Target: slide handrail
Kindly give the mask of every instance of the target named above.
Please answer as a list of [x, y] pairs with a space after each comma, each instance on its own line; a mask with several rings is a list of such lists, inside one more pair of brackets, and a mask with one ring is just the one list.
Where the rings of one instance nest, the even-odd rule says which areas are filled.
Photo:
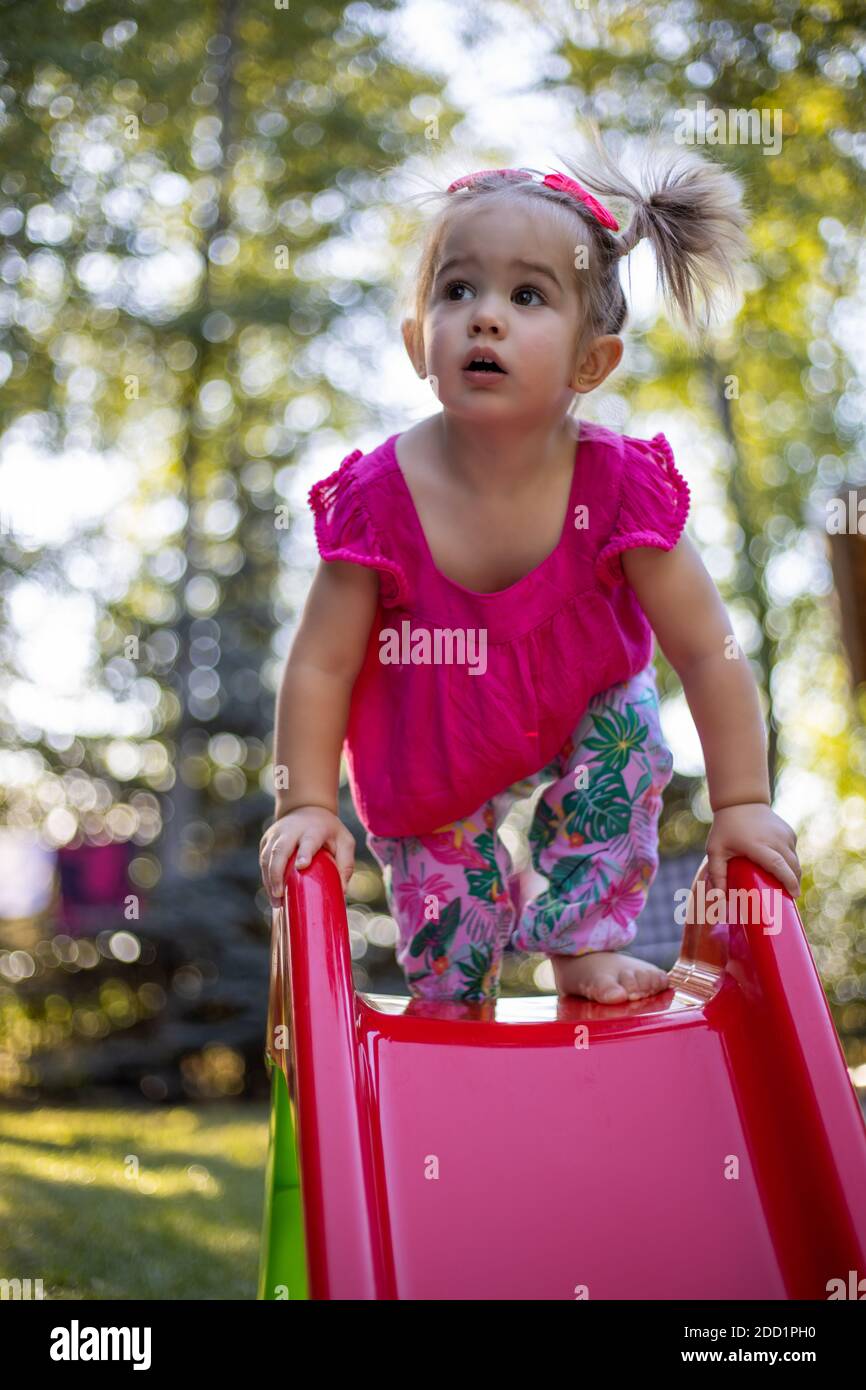
[[[284, 1072], [296, 1109], [301, 1191], [304, 1208], [310, 1299], [394, 1299], [393, 1276], [377, 1218], [378, 1197], [369, 1123], [368, 1076], [358, 1048], [355, 995], [344, 894], [339, 873], [330, 851], [319, 849], [308, 868], [298, 872], [292, 858], [286, 868], [282, 908], [275, 912], [267, 1053]], [[291, 1060], [285, 1046], [291, 1040]]]
[[[702, 920], [692, 920], [694, 903], [687, 916], [679, 959], [670, 973], [671, 983], [706, 1001], [709, 1021], [720, 1001], [717, 990], [724, 975], [738, 988], [740, 1008], [728, 1042], [731, 1072], [745, 1094], [757, 1048], [773, 1060], [774, 1094], [765, 1096], [767, 1117], [780, 1102], [797, 1111], [800, 1145], [796, 1155], [779, 1149], [772, 1192], [767, 1194], [768, 1206], [778, 1206], [777, 1229], [787, 1233], [791, 1268], [803, 1265], [799, 1253], [808, 1232], [808, 1248], [842, 1252], [841, 1279], [854, 1267], [866, 1273], [866, 1124], [848, 1072], [845, 1057], [796, 903], [773, 874], [742, 856], [728, 861], [726, 910], [719, 923], [706, 898]], [[804, 1200], [797, 1169], [820, 1175], [820, 1201]], [[772, 1147], [776, 1138], [764, 1131], [765, 1142]], [[797, 1224], [789, 1221], [792, 1209], [798, 1212]]]

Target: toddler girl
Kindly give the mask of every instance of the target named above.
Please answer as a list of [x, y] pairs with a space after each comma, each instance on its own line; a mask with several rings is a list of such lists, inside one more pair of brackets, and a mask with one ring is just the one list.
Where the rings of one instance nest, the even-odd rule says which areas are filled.
[[[799, 895], [795, 833], [771, 810], [763, 720], [756, 686], [718, 593], [684, 530], [690, 494], [663, 433], [645, 441], [574, 419], [569, 406], [598, 387], [619, 364], [626, 311], [618, 262], [644, 236], [651, 240], [667, 301], [694, 330], [698, 296], [711, 312], [718, 287], [732, 284], [747, 247], [739, 185], [731, 174], [691, 153], [660, 165], [647, 192], [626, 180], [598, 140], [591, 168], [564, 161], [571, 174], [505, 169], [471, 174], [451, 184], [427, 233], [418, 271], [414, 314], [403, 322], [404, 342], [419, 376], [429, 375], [442, 410], [364, 453], [356, 449], [310, 491], [320, 563], [287, 662], [277, 703], [274, 767], [289, 772], [261, 846], [261, 874], [274, 902], [280, 902], [285, 866], [296, 850], [300, 870], [326, 845], [347, 884], [353, 868], [354, 839], [337, 817], [338, 760], [344, 747], [352, 794], [372, 852], [384, 869], [387, 897], [400, 934], [397, 955], [411, 994], [420, 999], [486, 1001], [496, 998], [505, 944], [551, 956], [557, 991], [614, 1004], [666, 989], [666, 973], [625, 953], [658, 866], [657, 825], [673, 759], [662, 738], [652, 656], [653, 633], [680, 678], [702, 742], [713, 820], [707, 843], [709, 880], [725, 891], [727, 859], [744, 854]], [[497, 831], [515, 800], [541, 788], [529, 836], [533, 861], [548, 887], [517, 914], [509, 886], [513, 866]], [[625, 200], [633, 210], [626, 232], [586, 187]]]

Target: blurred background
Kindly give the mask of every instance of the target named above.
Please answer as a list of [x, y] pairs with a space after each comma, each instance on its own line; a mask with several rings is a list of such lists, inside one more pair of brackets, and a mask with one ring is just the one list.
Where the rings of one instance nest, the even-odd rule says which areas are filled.
[[[649, 250], [639, 246], [622, 272], [631, 311], [623, 366], [585, 405], [584, 417], [642, 438], [664, 430], [693, 495], [688, 529], [720, 590], [762, 693], [775, 809], [796, 828], [804, 876], [800, 908], [856, 1086], [866, 1089], [866, 397], [864, 393], [864, 16], [846, 4], [674, 3], [321, 3], [211, 0], [185, 7], [159, 0], [0, 0], [0, 1132], [0, 1209], [17, 1213], [0, 1265], [40, 1273], [54, 1297], [252, 1297], [266, 1135], [265, 1032], [271, 910], [259, 882], [258, 841], [271, 815], [274, 695], [317, 559], [306, 492], [355, 448], [365, 449], [438, 409], [428, 383], [417, 380], [399, 339], [401, 301], [421, 225], [411, 195], [478, 167], [553, 168], [590, 116], [632, 173], [652, 133], [722, 160], [744, 178], [753, 219], [754, 262], [738, 303], [696, 356], [664, 318]], [[663, 860], [634, 949], [669, 966], [679, 943], [672, 894], [690, 883], [711, 822], [699, 742], [676, 676], [657, 654], [664, 727], [676, 761], [661, 828]], [[358, 841], [348, 920], [358, 989], [405, 993], [393, 950], [395, 927], [343, 781], [340, 810]], [[508, 955], [504, 994], [553, 990], [544, 959]], [[508, 827], [513, 853], [525, 864], [526, 804]], [[117, 1227], [144, 1258], [116, 1262]]]

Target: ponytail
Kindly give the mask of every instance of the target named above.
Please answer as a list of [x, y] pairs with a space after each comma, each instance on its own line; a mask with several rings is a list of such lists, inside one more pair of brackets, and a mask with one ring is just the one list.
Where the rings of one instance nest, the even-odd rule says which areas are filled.
[[[609, 236], [613, 256], [627, 255], [644, 237], [650, 240], [655, 254], [658, 281], [669, 310], [677, 310], [690, 334], [710, 323], [726, 293], [736, 291], [740, 268], [748, 256], [747, 221], [741, 181], [730, 171], [694, 152], [649, 152], [639, 186], [624, 175], [604, 145], [596, 126], [590, 126], [594, 149], [585, 163], [557, 155], [576, 180], [602, 198], [619, 198], [633, 205], [632, 216], [623, 236]], [[702, 323], [695, 302], [702, 299], [707, 316]]]

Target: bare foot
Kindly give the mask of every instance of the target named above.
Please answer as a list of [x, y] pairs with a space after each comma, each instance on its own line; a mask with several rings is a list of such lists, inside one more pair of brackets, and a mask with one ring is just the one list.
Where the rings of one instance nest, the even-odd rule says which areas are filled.
[[615, 1004], [645, 997], [670, 988], [667, 973], [652, 964], [620, 952], [600, 951], [577, 956], [551, 955], [557, 989], [560, 995], [579, 995], [600, 1003]]

